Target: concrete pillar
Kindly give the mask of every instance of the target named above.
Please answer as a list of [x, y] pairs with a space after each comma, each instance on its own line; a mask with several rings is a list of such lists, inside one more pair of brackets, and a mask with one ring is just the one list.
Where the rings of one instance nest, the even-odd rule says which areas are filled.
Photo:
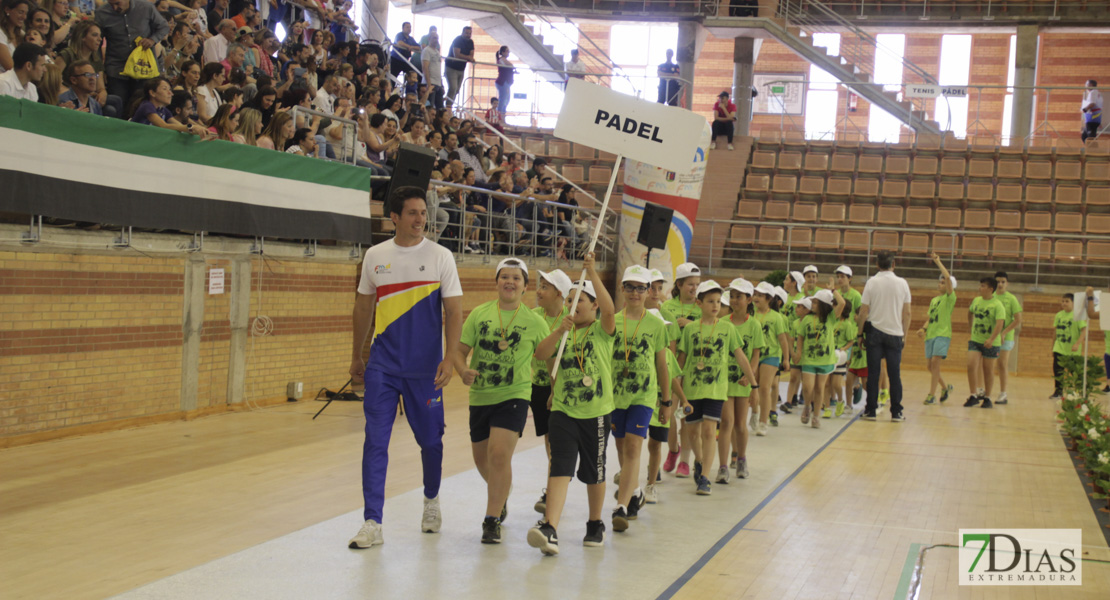
[[1036, 82], [1036, 72], [1039, 50], [1039, 25], [1017, 25], [1015, 61], [1015, 75], [1010, 138], [1010, 146], [1021, 146], [1033, 129], [1035, 95], [1032, 87]]
[[680, 76], [683, 81], [682, 98], [680, 105], [692, 110], [693, 105], [693, 89], [695, 65], [708, 32], [696, 22], [690, 21], [679, 21], [678, 38], [676, 53], [676, 59], [680, 68]]
[[198, 397], [200, 350], [206, 294], [207, 272], [207, 263], [203, 257], [190, 256], [185, 265], [183, 313], [182, 317], [183, 331], [181, 372], [180, 409], [185, 412], [197, 409]]
[[746, 136], [750, 134], [750, 128], [752, 109], [752, 91], [754, 83], [754, 66], [762, 40], [748, 37], [737, 37], [734, 41], [734, 71], [732, 96], [737, 108], [737, 120], [735, 130], [736, 135]]
[[238, 257], [232, 261], [231, 269], [229, 322], [230, 326], [229, 359], [226, 397], [228, 404], [241, 404], [245, 400], [246, 358], [249, 332], [252, 265], [250, 258]]
[[[387, 14], [389, 6], [389, 0], [356, 0], [362, 2], [363, 7], [362, 14], [362, 22], [359, 29], [362, 33], [362, 37], [379, 40], [379, 41], [391, 38], [382, 28], [387, 27]], [[376, 24], [381, 23], [381, 28]]]

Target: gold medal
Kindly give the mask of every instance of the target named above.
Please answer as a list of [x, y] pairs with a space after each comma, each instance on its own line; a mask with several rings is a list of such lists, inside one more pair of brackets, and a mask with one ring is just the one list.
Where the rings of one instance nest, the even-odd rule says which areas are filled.
[[697, 370], [703, 370], [707, 367], [704, 361], [699, 361], [696, 365]]
[[582, 378], [582, 384], [587, 387], [593, 387], [594, 382], [593, 378], [587, 375]]
[[622, 372], [622, 376], [626, 378], [629, 376], [629, 371], [628, 367], [624, 367], [623, 371]]
[[498, 345], [499, 349], [504, 350], [508, 349], [509, 345], [509, 341], [503, 340], [498, 343]]

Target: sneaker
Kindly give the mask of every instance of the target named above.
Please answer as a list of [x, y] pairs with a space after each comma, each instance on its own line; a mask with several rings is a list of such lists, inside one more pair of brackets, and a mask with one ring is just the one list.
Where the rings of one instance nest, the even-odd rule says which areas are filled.
[[424, 500], [424, 508], [421, 526], [421, 531], [425, 533], [439, 533], [442, 522], [438, 497]]
[[714, 140], [712, 143], [711, 141], [710, 148], [711, 150], [715, 150], [716, 148], [716, 143]]
[[654, 504], [658, 503], [658, 498], [657, 489], [655, 484], [650, 484], [646, 487], [645, 494], [645, 502], [648, 504]]
[[736, 468], [738, 456], [736, 452], [732, 452], [731, 454], [731, 458], [729, 466], [729, 469], [734, 469]]
[[475, 249], [471, 246], [467, 245], [463, 247], [463, 252], [466, 254], [471, 254], [475, 253]]
[[697, 485], [696, 494], [706, 496], [711, 494], [711, 488], [710, 483], [708, 478], [703, 476], [698, 481]]
[[587, 521], [587, 532], [583, 539], [583, 545], [591, 547], [599, 547], [603, 545], [604, 540], [605, 524], [600, 520], [595, 521]]
[[720, 466], [718, 470], [717, 476], [715, 482], [721, 484], [728, 484], [730, 477], [730, 469], [724, 466]]
[[772, 426], [776, 427], [779, 425], [778, 420], [778, 415], [776, 411], [771, 411], [769, 414], [769, 421]]
[[988, 409], [993, 407], [993, 403], [989, 397], [983, 397], [982, 402], [980, 405], [980, 408]]
[[999, 397], [997, 401], [994, 402], [994, 404], [999, 405], [1004, 405], [1008, 404], [1008, 398], [1006, 392], [1002, 392]]
[[678, 464], [674, 475], [678, 478], [686, 478], [690, 477], [690, 472], [689, 467], [687, 463], [682, 462]]
[[558, 554], [558, 540], [556, 530], [548, 523], [541, 520], [532, 528], [527, 532], [527, 539], [528, 543], [531, 547], [538, 548], [544, 555], [553, 556]]
[[641, 491], [633, 496], [627, 508], [628, 520], [637, 520], [639, 511], [641, 510], [646, 503], [646, 495]]
[[968, 397], [968, 398], [963, 405], [965, 407], [972, 407], [978, 405], [980, 401], [979, 397], [973, 395]]
[[756, 430], [759, 420], [758, 409], [753, 409], [750, 416], [749, 421], [749, 430]]
[[877, 421], [877, 416], [875, 412], [871, 412], [865, 410], [861, 418], [867, 421]]
[[538, 501], [534, 505], [534, 510], [541, 514], [546, 514], [546, 489], [544, 489]]
[[508, 512], [507, 509], [507, 501], [506, 501], [500, 514], [499, 521], [500, 522], [502, 523], [506, 520]]
[[852, 401], [853, 405], [859, 404], [861, 402], [863, 393], [864, 391], [862, 386], [857, 386], [853, 391], [853, 399]]
[[1102, 390], [1103, 393], [1110, 393], [1110, 384], [1107, 384]]
[[662, 482], [661, 473], [659, 472], [657, 472], [656, 482]]
[[1057, 393], [1053, 393], [1049, 398], [1049, 400], [1054, 400], [1052, 401], [1060, 400], [1062, 399], [1061, 395]]
[[785, 414], [789, 415], [793, 413], [790, 409], [790, 407], [794, 405], [787, 403], [785, 403], [779, 406], [779, 410]]
[[384, 543], [381, 524], [373, 520], [367, 520], [360, 529], [358, 533], [349, 541], [349, 548], [354, 549], [365, 549], [376, 545], [380, 545]]
[[811, 418], [810, 422], [811, 428], [817, 429], [820, 428], [820, 424], [821, 420], [815, 415]]
[[835, 416], [840, 417], [844, 414], [845, 410], [845, 402], [838, 401], [835, 406]]
[[665, 461], [663, 465], [663, 471], [668, 473], [674, 471], [680, 452], [676, 451], [677, 452], [668, 452]]
[[936, 403], [936, 399], [934, 395], [932, 394], [928, 394], [924, 402], [925, 405], [931, 405]]
[[889, 389], [882, 389], [879, 393], [879, 397], [878, 401], [880, 405], [886, 405], [889, 400]]
[[768, 431], [768, 427], [766, 423], [759, 423], [756, 429], [756, 435], [761, 437], [766, 436]]
[[803, 408], [803, 410], [800, 419], [802, 424], [804, 425], [808, 424], [809, 420], [809, 407], [807, 406]]
[[891, 420], [893, 422], [905, 422], [906, 420], [902, 413], [898, 412], [900, 413], [892, 413]]
[[703, 476], [703, 465], [699, 462], [695, 462], [694, 467], [693, 476], [696, 482]]
[[832, 418], [833, 414], [833, 410], [830, 406], [830, 408], [825, 408], [822, 412], [822, 418], [827, 419], [828, 419]]
[[[626, 510], [623, 506], [618, 506], [612, 513], [612, 524], [614, 532], [622, 532], [628, 529], [629, 525], [629, 522]], [[587, 539], [589, 536], [587, 533]]]
[[728, 144], [728, 150], [734, 150], [734, 147], [732, 143]]
[[617, 471], [613, 478], [613, 484], [619, 486], [620, 482], [620, 478], [621, 472]]
[[942, 391], [939, 401], [942, 403], [946, 402], [949, 397], [949, 394], [953, 391], [954, 387], [953, 385], [949, 384]]
[[737, 478], [741, 479], [745, 479], [749, 476], [749, 472], [747, 463], [746, 458], [739, 458], [737, 462], [736, 469], [736, 474]]
[[501, 541], [501, 523], [496, 517], [486, 517], [482, 524], [482, 532], [481, 543], [486, 544], [499, 544]]

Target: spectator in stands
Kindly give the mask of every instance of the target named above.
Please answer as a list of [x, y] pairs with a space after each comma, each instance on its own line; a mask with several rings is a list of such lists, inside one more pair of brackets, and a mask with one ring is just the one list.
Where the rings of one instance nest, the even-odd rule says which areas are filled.
[[373, 162], [379, 165], [386, 165], [391, 157], [396, 151], [400, 143], [400, 137], [387, 135], [387, 126], [392, 122], [395, 127], [395, 122], [387, 118], [384, 114], [378, 113], [369, 118], [369, 128], [365, 133], [363, 141], [367, 144], [367, 154]]
[[419, 96], [406, 96], [405, 101], [405, 110], [408, 116], [410, 122], [414, 119], [418, 118], [426, 121], [426, 115], [424, 107], [425, 102], [430, 89], [426, 86], [421, 84], [420, 89], [421, 91]]
[[171, 102], [168, 107], [172, 118], [172, 122], [187, 126], [193, 124], [194, 130], [197, 128], [205, 129], [196, 121], [194, 99], [186, 92], [182, 90], [173, 91]]
[[230, 19], [232, 15], [229, 9], [229, 0], [213, 0], [211, 10], [208, 11], [206, 19], [209, 33], [213, 36], [219, 36], [219, 27], [222, 21]]
[[174, 91], [184, 91], [191, 95], [195, 106], [197, 99], [197, 90], [202, 74], [201, 65], [194, 61], [190, 60], [183, 63], [181, 74], [172, 82]]
[[209, 30], [209, 26], [206, 9], [207, 5], [207, 0], [185, 0], [184, 2], [190, 9], [194, 13], [192, 18], [187, 21], [194, 32], [199, 44], [203, 44], [203, 41], [212, 35]]
[[460, 141], [464, 140], [467, 135], [473, 133], [473, 121], [469, 119], [465, 119], [459, 122], [457, 118], [452, 118], [452, 122], [456, 132], [458, 134]]
[[484, 116], [484, 119], [489, 126], [494, 129], [503, 133], [504, 132], [503, 119], [503, 113], [500, 107], [501, 103], [499, 97], [492, 97], [490, 100], [490, 106], [487, 110]]
[[52, 41], [55, 35], [53, 22], [50, 11], [42, 7], [38, 7], [31, 10], [28, 17], [25, 21], [27, 35], [36, 32], [40, 37], [42, 41], [41, 45], [47, 50], [49, 56], [53, 57], [55, 45]]
[[233, 135], [239, 125], [239, 114], [233, 105], [225, 103], [219, 106], [213, 118], [209, 131], [215, 134], [218, 139], [226, 141], [234, 141]]
[[202, 70], [199, 85], [196, 89], [196, 102], [198, 114], [202, 122], [209, 123], [221, 103], [218, 89], [225, 84], [225, 69], [220, 63], [207, 63]]
[[46, 0], [45, 4], [51, 7], [51, 16], [55, 36], [53, 42], [54, 49], [59, 51], [68, 46], [69, 39], [74, 27], [86, 17], [79, 12], [71, 9], [70, 4], [68, 0]]
[[277, 112], [271, 120], [269, 125], [263, 129], [262, 136], [258, 138], [256, 145], [262, 148], [274, 150], [280, 148], [283, 152], [286, 142], [292, 137], [296, 130], [295, 124], [291, 115], [286, 112]]
[[144, 0], [107, 0], [107, 3], [98, 7], [95, 12], [95, 20], [100, 27], [106, 43], [106, 53], [105, 68], [108, 80], [106, 84], [108, 94], [120, 97], [124, 103], [129, 103], [138, 90], [145, 90], [144, 81], [121, 75], [126, 61], [135, 47], [135, 38], [141, 38], [140, 45], [150, 50], [171, 32], [169, 26], [152, 4]]
[[447, 134], [453, 131], [450, 127], [450, 111], [443, 109], [437, 109], [433, 121], [432, 128], [441, 131], [444, 135], [444, 142], [446, 146], [446, 138]]
[[547, 161], [545, 158], [536, 156], [534, 159], [532, 164], [532, 168], [526, 171], [527, 179], [529, 180], [541, 178], [547, 174], [547, 168], [546, 170]]
[[506, 170], [510, 175], [514, 175], [519, 170], [524, 169], [524, 154], [519, 152], [511, 152], [506, 155], [507, 159]]
[[394, 94], [379, 104], [382, 114], [401, 125], [404, 112], [401, 108], [402, 102], [400, 96]]
[[318, 66], [323, 65], [327, 58], [327, 51], [324, 39], [324, 31], [317, 30], [312, 33], [310, 46], [311, 52], [311, 60]]
[[448, 104], [453, 105], [461, 86], [467, 62], [475, 63], [474, 52], [474, 43], [472, 39], [472, 28], [468, 26], [463, 28], [461, 35], [457, 36], [452, 43], [445, 64], [446, 77], [448, 82], [447, 98]]
[[477, 136], [473, 134], [466, 134], [465, 139], [465, 145], [459, 149], [460, 158], [466, 166], [475, 170], [475, 177], [477, 182], [483, 184], [489, 182], [488, 177], [483, 168], [481, 159], [482, 153]]
[[437, 159], [442, 160], [446, 160], [446, 153], [443, 147], [443, 136], [442, 132], [433, 129], [427, 133], [426, 137], [427, 147], [435, 153]]
[[318, 91], [313, 101], [313, 108], [318, 111], [329, 114], [333, 114], [334, 110], [336, 95], [339, 90], [339, 82], [336, 76], [332, 75], [325, 78], [323, 84]]
[[457, 154], [459, 149], [458, 144], [458, 136], [454, 133], [446, 133], [444, 139], [444, 147], [441, 153], [443, 158], [450, 160], [450, 154], [455, 153]]
[[104, 69], [104, 56], [101, 48], [102, 42], [101, 29], [94, 21], [84, 20], [77, 24], [72, 33], [68, 47], [60, 52], [57, 60], [60, 64], [67, 65], [84, 59], [90, 62], [98, 76], [96, 80], [97, 88], [95, 98], [101, 106], [105, 116], [123, 118], [123, 102], [121, 98], [108, 93], [106, 85], [107, 79]]
[[1086, 90], [1083, 97], [1081, 109], [1084, 116], [1084, 126], [1082, 131], [1081, 138], [1084, 142], [1088, 139], [1096, 138], [1101, 124], [1101, 112], [1103, 105], [1103, 100], [1100, 92], [1097, 88], [1097, 81], [1089, 79], [1086, 83]]
[[421, 58], [424, 76], [423, 81], [429, 85], [430, 96], [432, 100], [431, 106], [438, 111], [443, 109], [444, 105], [443, 68], [439, 37], [433, 34], [429, 38], [428, 44], [421, 53]]
[[46, 68], [46, 52], [44, 48], [25, 42], [18, 45], [12, 54], [13, 68], [0, 74], [0, 95], [38, 102], [39, 96], [36, 85], [42, 78]]
[[250, 47], [256, 55], [258, 68], [264, 75], [274, 76], [274, 64], [273, 57], [280, 47], [280, 43], [274, 33], [268, 30], [263, 30], [255, 33]]
[[233, 85], [224, 89], [221, 93], [222, 103], [231, 104], [235, 110], [241, 107], [244, 101], [244, 92], [242, 88]]
[[657, 67], [657, 75], [659, 79], [658, 90], [658, 97], [657, 102], [661, 104], [667, 104], [671, 106], [678, 106], [678, 100], [681, 89], [681, 82], [678, 78], [680, 72], [680, 68], [673, 60], [674, 52], [670, 49], [666, 49], [666, 61]]
[[494, 180], [494, 173], [505, 170], [503, 150], [500, 144], [493, 144], [487, 148], [481, 160], [482, 166], [487, 175], [490, 180]]
[[421, 37], [419, 41], [420, 50], [414, 53], [412, 63], [418, 67], [421, 67], [423, 60], [423, 52], [428, 46], [433, 37], [438, 38], [438, 30], [436, 26], [432, 25], [426, 34]]
[[130, 120], [137, 123], [155, 126], [185, 133], [193, 133], [200, 136], [204, 133], [191, 125], [182, 125], [174, 121], [168, 106], [173, 98], [172, 88], [168, 82], [159, 77], [148, 80], [144, 84], [140, 103], [134, 112]]
[[[563, 238], [567, 241], [567, 245], [573, 250], [577, 250], [580, 242], [577, 232], [576, 224], [582, 220], [578, 211], [570, 208], [556, 208], [557, 226], [560, 230]], [[571, 184], [567, 183], [562, 186], [557, 202], [562, 205], [577, 207], [576, 190]]]
[[410, 121], [410, 130], [402, 135], [402, 141], [419, 146], [426, 146], [426, 128], [423, 119], [418, 118]]
[[30, 0], [4, 0], [0, 6], [0, 73], [15, 69], [14, 62], [14, 51], [24, 37], [26, 20], [34, 5]]
[[186, 23], [178, 22], [173, 27], [172, 34], [162, 41], [163, 48], [162, 63], [164, 68], [162, 74], [167, 80], [174, 81], [180, 74], [182, 65], [196, 54], [199, 43], [191, 26]]
[[203, 61], [206, 63], [219, 63], [225, 59], [228, 54], [228, 50], [236, 35], [236, 27], [234, 22], [230, 19], [225, 19], [220, 21], [217, 27], [217, 34], [205, 41], [203, 53]]
[[712, 136], [711, 140], [710, 149], [716, 149], [716, 138], [720, 136], [725, 136], [727, 140], [729, 150], [733, 150], [734, 121], [736, 120], [736, 105], [729, 100], [730, 93], [727, 90], [722, 92], [718, 95], [718, 99], [713, 108]]
[[285, 152], [288, 153], [311, 157], [316, 155], [317, 149], [316, 144], [312, 130], [308, 128], [301, 128], [296, 130], [292, 138], [286, 144]]
[[231, 18], [236, 23], [237, 30], [246, 27], [252, 31], [261, 25], [261, 18], [257, 10], [250, 4], [243, 4], [241, 11]]
[[499, 124], [505, 121], [508, 105], [512, 99], [511, 89], [516, 71], [509, 59], [510, 51], [508, 47], [504, 45], [500, 47], [495, 56], [495, 62], [498, 67], [498, 73], [495, 84], [499, 101], [497, 109], [500, 114]]
[[251, 108], [259, 111], [263, 129], [268, 125], [274, 114], [276, 106], [276, 90], [271, 86], [266, 86], [259, 89], [258, 93], [243, 106], [246, 108]]
[[69, 85], [69, 90], [63, 93], [59, 98], [58, 105], [64, 107], [100, 116], [104, 115], [103, 110], [95, 96], [98, 86], [99, 77], [92, 64], [86, 60], [79, 60], [67, 65], [64, 74], [64, 78]]
[[570, 78], [585, 79], [587, 71], [585, 64], [580, 59], [580, 54], [578, 49], [573, 49], [571, 52], [571, 59], [565, 66], [567, 82]]

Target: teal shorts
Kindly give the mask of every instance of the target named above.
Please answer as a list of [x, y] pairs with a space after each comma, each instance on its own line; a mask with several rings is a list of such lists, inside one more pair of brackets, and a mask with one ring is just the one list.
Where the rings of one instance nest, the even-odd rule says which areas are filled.
[[808, 373], [820, 375], [827, 375], [832, 373], [836, 365], [830, 364], [828, 365], [805, 365], [801, 366], [802, 373]]

